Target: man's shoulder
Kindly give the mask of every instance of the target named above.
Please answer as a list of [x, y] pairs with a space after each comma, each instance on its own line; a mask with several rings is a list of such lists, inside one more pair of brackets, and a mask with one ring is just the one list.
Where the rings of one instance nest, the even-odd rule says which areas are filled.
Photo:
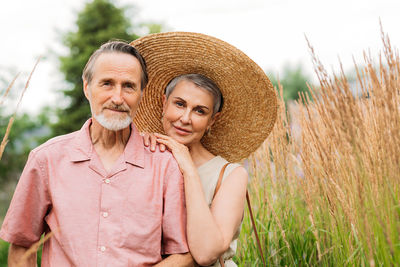
[[150, 148], [143, 145], [144, 149], [146, 155], [155, 159], [160, 160], [170, 161], [171, 160], [175, 161], [175, 160], [172, 153], [168, 150], [166, 150], [162, 152], [159, 150], [159, 146], [156, 146], [156, 150], [155, 151], [151, 151]]
[[74, 140], [76, 136], [79, 131], [74, 131], [76, 132], [69, 133], [67, 134], [54, 137], [48, 140], [44, 143], [37, 147], [32, 150], [32, 153], [35, 154], [43, 152], [52, 150], [60, 152], [59, 148], [60, 149], [63, 148]]
[[147, 156], [153, 159], [150, 161], [154, 163], [152, 164], [157, 164], [159, 167], [163, 167], [162, 166], [170, 171], [174, 171], [178, 170], [179, 172], [179, 167], [172, 153], [168, 150], [166, 150], [162, 152], [160, 151], [158, 146], [157, 145], [155, 152], [151, 151], [149, 147], [144, 146], [144, 151]]

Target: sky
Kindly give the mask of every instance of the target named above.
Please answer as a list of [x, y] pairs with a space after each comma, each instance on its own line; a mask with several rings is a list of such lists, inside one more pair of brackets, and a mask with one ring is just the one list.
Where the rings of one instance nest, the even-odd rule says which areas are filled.
[[[400, 0], [337, 0], [333, 1], [317, 0], [205, 0], [199, 1], [185, 0], [114, 0], [116, 6], [135, 5], [134, 14], [130, 13], [134, 22], [151, 22], [164, 24], [166, 30], [199, 32], [219, 38], [237, 47], [249, 56], [263, 69], [278, 76], [287, 64], [302, 64], [305, 73], [315, 80], [309, 49], [305, 37], [309, 40], [319, 58], [330, 73], [339, 71], [339, 57], [346, 71], [354, 67], [353, 58], [359, 64], [363, 64], [363, 52], [366, 51], [376, 56], [382, 47], [380, 24], [381, 20], [385, 32], [389, 35], [392, 45], [397, 47], [400, 42], [400, 32], [397, 28], [400, 23]], [[63, 77], [58, 70], [57, 56], [67, 52], [61, 41], [63, 33], [74, 29], [77, 14], [87, 2], [83, 0], [16, 0], [10, 1], [2, 0], [0, 11], [0, 75], [11, 81], [13, 73], [23, 72], [12, 92], [18, 95], [22, 90], [26, 78], [38, 57], [43, 56], [32, 78], [28, 89], [21, 104], [22, 110], [32, 113], [38, 112], [44, 105], [62, 105], [63, 101], [62, 95], [56, 90], [64, 87]], [[14, 108], [10, 101], [9, 108]], [[0, 88], [0, 92], [6, 88]]]

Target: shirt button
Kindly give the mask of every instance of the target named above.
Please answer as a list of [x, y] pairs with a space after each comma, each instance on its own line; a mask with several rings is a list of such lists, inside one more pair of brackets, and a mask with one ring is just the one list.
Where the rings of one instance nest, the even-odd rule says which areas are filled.
[[105, 179], [105, 183], [108, 184], [110, 183], [110, 179], [106, 178], [108, 179]]
[[102, 216], [105, 218], [108, 217], [109, 213], [108, 215], [108, 212], [103, 212]]
[[105, 246], [101, 246], [100, 249], [103, 253], [106, 249], [106, 247]]

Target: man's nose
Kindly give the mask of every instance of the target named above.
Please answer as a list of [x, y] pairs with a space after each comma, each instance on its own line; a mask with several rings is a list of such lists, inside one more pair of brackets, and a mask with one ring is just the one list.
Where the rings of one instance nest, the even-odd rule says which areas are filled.
[[111, 99], [113, 103], [117, 105], [121, 105], [123, 102], [122, 90], [121, 86], [115, 86], [115, 88], [113, 90], [112, 97]]

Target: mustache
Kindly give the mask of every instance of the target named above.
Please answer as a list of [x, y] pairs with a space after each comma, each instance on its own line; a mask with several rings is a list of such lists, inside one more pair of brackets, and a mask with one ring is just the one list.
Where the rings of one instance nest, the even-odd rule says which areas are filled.
[[124, 112], [130, 112], [130, 108], [127, 106], [123, 104], [121, 105], [117, 105], [113, 103], [109, 103], [111, 104], [105, 104], [103, 107], [103, 109], [111, 109]]

